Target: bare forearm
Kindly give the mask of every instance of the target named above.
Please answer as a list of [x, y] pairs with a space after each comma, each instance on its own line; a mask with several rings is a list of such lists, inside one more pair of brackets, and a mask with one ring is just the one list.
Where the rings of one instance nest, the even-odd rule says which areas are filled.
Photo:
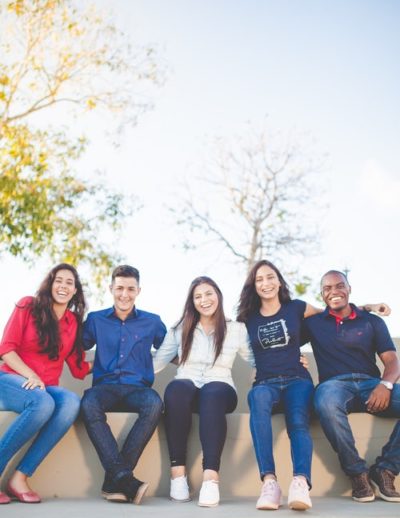
[[28, 367], [25, 363], [20, 357], [16, 351], [10, 351], [2, 356], [3, 361], [12, 369], [19, 374], [24, 377], [28, 378], [37, 375], [30, 367]]

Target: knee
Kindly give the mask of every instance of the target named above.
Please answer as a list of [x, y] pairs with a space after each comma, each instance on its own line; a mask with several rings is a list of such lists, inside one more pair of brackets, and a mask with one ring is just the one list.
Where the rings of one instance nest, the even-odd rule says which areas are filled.
[[266, 387], [262, 386], [256, 386], [251, 389], [248, 395], [248, 403], [249, 407], [252, 412], [257, 411], [262, 411], [267, 413], [271, 413], [273, 404], [273, 400], [272, 395]]
[[36, 411], [43, 419], [43, 421], [47, 421], [51, 417], [54, 412], [56, 406], [53, 398], [45, 390], [35, 389], [32, 394], [32, 400], [27, 404]]
[[163, 404], [162, 400], [156, 391], [150, 388], [146, 398], [146, 403], [143, 409], [143, 413], [157, 419], [160, 417], [163, 411]]
[[188, 395], [192, 393], [192, 390], [194, 386], [192, 382], [187, 380], [181, 380], [177, 379], [179, 380], [174, 380], [170, 382], [167, 386], [165, 391], [164, 398], [166, 405], [178, 401], [182, 402], [188, 399]]
[[80, 399], [78, 395], [70, 391], [66, 391], [63, 395], [60, 402], [59, 407], [64, 417], [72, 422], [75, 420], [79, 413], [80, 407]]
[[346, 413], [345, 407], [345, 403], [332, 392], [321, 389], [322, 390], [317, 389], [314, 399], [314, 408], [318, 416], [323, 417], [334, 419], [335, 415], [339, 413]]
[[100, 405], [97, 399], [91, 389], [85, 390], [85, 392], [80, 405], [82, 415], [85, 420], [93, 420], [94, 416], [104, 415], [104, 412], [101, 411]]

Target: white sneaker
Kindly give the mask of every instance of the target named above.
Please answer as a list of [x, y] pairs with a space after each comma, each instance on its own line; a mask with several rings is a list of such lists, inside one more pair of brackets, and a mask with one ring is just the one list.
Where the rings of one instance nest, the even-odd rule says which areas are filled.
[[282, 503], [282, 495], [281, 490], [276, 480], [271, 478], [267, 478], [264, 482], [262, 487], [260, 496], [256, 504], [256, 508], [260, 510], [277, 510]]
[[212, 480], [203, 481], [201, 489], [199, 494], [199, 498], [198, 505], [204, 507], [214, 507], [218, 505], [220, 500], [219, 489], [219, 485], [218, 481]]
[[308, 509], [312, 507], [312, 503], [309, 494], [309, 490], [307, 482], [302, 478], [294, 477], [289, 487], [288, 498], [288, 504], [289, 508], [296, 510], [304, 510]]
[[189, 492], [189, 489], [186, 476], [182, 476], [174, 479], [171, 479], [170, 484], [170, 499], [177, 502], [187, 502], [191, 500]]

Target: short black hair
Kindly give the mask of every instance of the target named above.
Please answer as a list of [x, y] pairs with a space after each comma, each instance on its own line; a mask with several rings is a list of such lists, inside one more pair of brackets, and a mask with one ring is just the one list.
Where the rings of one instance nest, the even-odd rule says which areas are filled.
[[347, 276], [344, 272], [337, 270], [329, 270], [321, 277], [320, 284], [321, 285], [324, 278], [328, 275], [335, 274], [340, 275], [344, 278], [348, 285], [349, 285], [348, 277]]
[[140, 277], [139, 270], [129, 265], [119, 265], [114, 269], [112, 273], [111, 282], [113, 283], [116, 277], [132, 277], [136, 279], [139, 284], [140, 280]]

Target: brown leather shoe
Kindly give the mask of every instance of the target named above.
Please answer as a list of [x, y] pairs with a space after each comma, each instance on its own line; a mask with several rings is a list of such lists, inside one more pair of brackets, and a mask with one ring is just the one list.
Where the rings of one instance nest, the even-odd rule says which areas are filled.
[[352, 484], [352, 497], [355, 501], [364, 503], [365, 502], [370, 502], [375, 499], [375, 495], [372, 487], [369, 480], [367, 471], [350, 477]]
[[396, 491], [394, 484], [395, 476], [392, 472], [386, 469], [379, 469], [381, 468], [372, 467], [369, 472], [369, 476], [371, 484], [375, 490], [377, 496], [386, 501], [393, 502], [400, 502], [400, 493]]

